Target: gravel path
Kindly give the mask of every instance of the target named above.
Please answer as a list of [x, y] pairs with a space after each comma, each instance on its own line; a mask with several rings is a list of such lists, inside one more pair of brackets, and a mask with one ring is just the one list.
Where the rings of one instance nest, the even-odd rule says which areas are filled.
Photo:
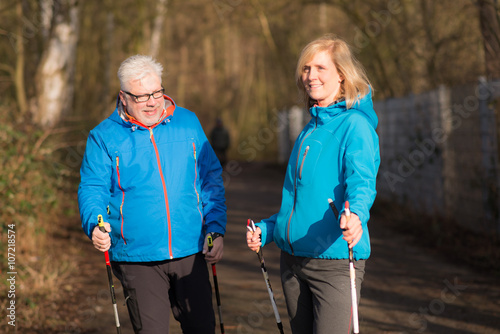
[[[375, 215], [370, 220], [370, 232], [372, 240], [372, 255], [367, 264], [359, 311], [361, 333], [456, 333], [460, 334], [477, 333], [500, 333], [500, 285], [497, 277], [480, 275], [470, 268], [455, 264], [429, 249], [424, 249], [411, 242], [410, 236], [397, 233], [387, 228], [383, 220]], [[221, 295], [223, 316], [226, 333], [278, 333], [267, 290], [261, 273], [257, 256], [245, 247], [245, 226], [247, 218], [259, 219], [270, 216], [279, 209], [284, 170], [262, 164], [235, 164], [225, 176], [228, 211], [228, 222], [223, 261], [216, 265]], [[81, 283], [86, 295], [78, 296], [75, 322], [67, 326], [75, 333], [87, 333], [112, 334], [116, 333], [107, 286], [107, 280], [102, 255], [92, 249], [91, 244], [82, 236]], [[286, 333], [291, 333], [279, 278], [279, 251], [273, 244], [265, 247], [264, 254], [272, 285]], [[133, 333], [123, 301], [122, 286], [115, 280], [123, 333]], [[178, 324], [172, 319], [170, 334], [181, 333]], [[218, 317], [216, 312], [218, 334]]]

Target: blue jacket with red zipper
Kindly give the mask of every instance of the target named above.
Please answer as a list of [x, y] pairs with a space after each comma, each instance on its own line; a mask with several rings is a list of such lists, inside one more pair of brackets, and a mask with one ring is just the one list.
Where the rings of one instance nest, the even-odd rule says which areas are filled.
[[209, 143], [196, 115], [187, 109], [176, 106], [173, 100], [165, 95], [164, 115], [156, 125], [147, 127], [126, 116], [119, 98], [115, 111], [90, 132], [80, 172], [81, 182], [78, 191], [78, 200], [83, 230], [91, 239], [93, 230], [97, 223], [97, 215], [102, 215], [105, 221], [110, 223], [112, 245], [109, 252], [111, 261], [130, 262], [148, 262], [185, 257], [201, 251], [206, 233], [215, 232], [224, 234], [227, 218], [221, 166]]
[[351, 211], [359, 216], [363, 230], [362, 237], [353, 249], [355, 259], [368, 259], [371, 251], [368, 228], [369, 212], [376, 195], [376, 180], [380, 161], [378, 136], [375, 130], [379, 120], [373, 108], [371, 92], [361, 98], [348, 110], [345, 100], [326, 107], [315, 106], [310, 108], [311, 120], [302, 131], [296, 141], [288, 163], [282, 194], [282, 200], [280, 212], [256, 224], [262, 229], [262, 240], [264, 245], [274, 241], [280, 249], [292, 255], [310, 258], [333, 259], [348, 259], [348, 244], [342, 237], [340, 226], [340, 216], [336, 217], [330, 207], [327, 199], [331, 198], [340, 214], [344, 212], [344, 201], [349, 201]]

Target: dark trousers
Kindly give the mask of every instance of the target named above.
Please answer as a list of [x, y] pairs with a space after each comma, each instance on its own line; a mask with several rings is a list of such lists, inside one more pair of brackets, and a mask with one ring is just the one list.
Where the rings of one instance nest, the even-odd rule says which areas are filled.
[[[297, 334], [345, 334], [352, 333], [352, 318], [349, 264], [348, 260], [337, 260], [306, 258], [294, 256], [282, 251], [280, 263], [281, 277], [292, 333]], [[357, 296], [359, 304], [361, 285], [364, 276], [365, 260], [360, 260], [355, 262]]]
[[113, 263], [113, 272], [122, 283], [130, 317], [135, 333], [148, 334], [168, 333], [169, 327], [170, 309], [175, 319], [180, 322], [183, 333], [215, 333], [215, 319], [212, 302], [212, 293], [206, 261], [203, 254], [198, 253], [184, 258], [154, 262], [135, 263], [123, 262]]

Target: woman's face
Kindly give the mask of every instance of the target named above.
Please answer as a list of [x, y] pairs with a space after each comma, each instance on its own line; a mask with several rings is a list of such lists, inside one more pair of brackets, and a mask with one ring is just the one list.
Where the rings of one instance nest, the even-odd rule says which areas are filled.
[[323, 51], [314, 55], [314, 56], [310, 61], [306, 62], [302, 71], [302, 81], [306, 91], [312, 100], [316, 100], [319, 106], [327, 106], [334, 101], [340, 90], [341, 83], [343, 78], [339, 75], [328, 51]]

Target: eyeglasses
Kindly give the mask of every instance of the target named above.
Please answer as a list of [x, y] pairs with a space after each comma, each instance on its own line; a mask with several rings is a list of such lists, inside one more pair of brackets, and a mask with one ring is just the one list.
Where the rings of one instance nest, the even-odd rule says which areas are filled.
[[135, 99], [135, 102], [140, 103], [149, 101], [150, 97], [153, 97], [153, 99], [158, 99], [162, 97], [165, 90], [166, 89], [162, 88], [161, 89], [150, 94], [136, 95], [133, 94], [129, 92], [122, 90], [125, 93], [131, 96]]

